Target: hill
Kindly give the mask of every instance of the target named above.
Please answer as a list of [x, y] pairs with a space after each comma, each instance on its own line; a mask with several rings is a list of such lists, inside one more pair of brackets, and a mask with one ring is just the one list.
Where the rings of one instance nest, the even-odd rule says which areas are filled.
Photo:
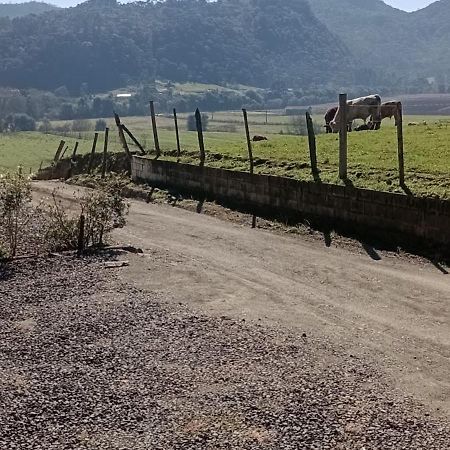
[[[338, 8], [336, 0], [310, 0], [310, 6], [319, 19], [347, 45], [358, 63], [358, 74], [362, 76], [365, 70], [368, 81], [394, 84], [411, 85], [414, 79], [422, 77], [435, 77], [440, 80], [450, 69], [450, 0], [437, 1], [426, 8], [412, 13], [407, 13], [386, 5], [382, 0], [339, 0]], [[370, 70], [366, 69], [370, 64]]]
[[224, 0], [210, 3], [195, 0], [137, 3], [121, 5], [112, 0], [94, 0], [69, 9], [53, 11], [41, 16], [27, 16], [10, 21], [0, 30], [0, 85], [54, 89], [63, 85], [76, 94], [86, 83], [91, 91], [103, 91], [130, 83], [157, 78], [175, 81], [196, 81], [221, 84], [229, 82], [260, 86], [287, 85], [300, 86], [342, 80], [347, 70], [343, 67], [350, 62], [350, 52], [313, 14], [306, 0]]
[[16, 4], [0, 4], [0, 17], [7, 17], [12, 18], [25, 16], [29, 14], [39, 14], [57, 9], [57, 7], [53, 5], [42, 2], [31, 1], [31, 2], [20, 3]]
[[446, 81], [450, 82], [450, 0], [440, 0], [423, 9], [409, 15], [409, 27], [418, 45], [419, 56], [423, 67], [434, 70], [436, 74], [427, 70], [422, 72], [428, 76], [436, 76], [439, 78], [446, 78]]

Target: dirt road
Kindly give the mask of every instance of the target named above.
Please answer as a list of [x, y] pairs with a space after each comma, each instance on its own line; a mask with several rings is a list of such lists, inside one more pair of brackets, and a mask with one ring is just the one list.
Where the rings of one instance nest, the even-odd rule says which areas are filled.
[[[224, 315], [251, 321], [262, 321], [269, 325], [285, 327], [332, 342], [350, 354], [367, 357], [392, 379], [403, 393], [419, 399], [428, 407], [450, 417], [450, 279], [431, 264], [381, 255], [381, 260], [375, 261], [368, 256], [340, 248], [328, 248], [323, 244], [292, 236], [284, 236], [263, 230], [257, 230], [168, 206], [132, 201], [127, 227], [114, 233], [116, 239], [142, 247], [145, 255], [130, 258], [130, 266], [120, 274], [145, 291], [160, 292], [170, 301], [185, 303], [207, 314]], [[34, 186], [38, 196], [49, 192], [56, 186], [51, 182], [40, 182]], [[65, 187], [62, 195], [71, 196], [72, 187]]]

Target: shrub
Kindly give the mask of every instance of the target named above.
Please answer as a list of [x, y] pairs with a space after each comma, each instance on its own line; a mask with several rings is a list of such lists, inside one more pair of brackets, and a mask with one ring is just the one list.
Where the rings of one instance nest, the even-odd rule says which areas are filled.
[[107, 124], [105, 120], [103, 119], [98, 119], [95, 124], [95, 131], [105, 131]]
[[290, 134], [298, 135], [302, 135], [303, 136], [308, 134], [307, 131], [306, 118], [303, 116], [293, 116], [290, 121], [290, 123], [288, 127], [288, 130]]
[[76, 248], [78, 235], [78, 221], [76, 217], [72, 217], [68, 215], [66, 209], [64, 208], [61, 200], [57, 198], [57, 189], [52, 194], [52, 203], [46, 208], [47, 224], [47, 228], [45, 234], [45, 239], [50, 250], [56, 251]]
[[71, 127], [72, 131], [82, 132], [83, 131], [88, 131], [92, 130], [92, 125], [90, 121], [86, 119], [77, 119], [72, 121], [72, 125]]
[[57, 132], [58, 133], [68, 133], [71, 129], [70, 123], [67, 123], [67, 122], [60, 125], [57, 125], [53, 127], [53, 131]]
[[6, 241], [6, 250], [9, 256], [14, 257], [17, 251], [18, 242], [22, 227], [26, 224], [25, 210], [29, 205], [31, 201], [31, 184], [29, 179], [23, 175], [20, 168], [16, 173], [0, 176], [0, 227]]
[[43, 133], [47, 133], [51, 131], [52, 131], [52, 125], [50, 121], [46, 118], [40, 123], [38, 130], [39, 131]]
[[92, 246], [99, 246], [103, 245], [107, 236], [113, 229], [123, 227], [126, 223], [126, 217], [128, 210], [128, 206], [121, 195], [122, 184], [113, 178], [105, 183], [97, 190], [89, 191], [76, 199], [78, 206], [77, 214], [69, 215], [58, 198], [56, 190], [52, 196], [54, 202], [48, 207], [47, 214], [49, 219], [46, 237], [51, 249], [58, 250], [76, 249], [78, 241], [80, 216], [84, 215], [85, 219], [84, 240], [83, 244], [85, 248]]
[[[190, 131], [196, 131], [197, 129], [196, 123], [196, 119], [195, 115], [189, 115], [187, 118], [187, 130]], [[207, 114], [203, 114], [201, 115], [202, 123], [202, 129], [203, 131], [207, 131], [208, 126], [209, 118]]]
[[5, 122], [5, 129], [12, 131], [36, 131], [36, 121], [32, 117], [27, 114], [21, 113], [11, 114], [6, 117]]

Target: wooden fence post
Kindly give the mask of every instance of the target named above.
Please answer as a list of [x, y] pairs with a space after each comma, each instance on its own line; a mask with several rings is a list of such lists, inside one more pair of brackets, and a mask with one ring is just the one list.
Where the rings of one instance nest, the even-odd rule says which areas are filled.
[[248, 152], [249, 156], [250, 172], [252, 175], [254, 172], [254, 166], [252, 148], [249, 129], [247, 112], [246, 109], [242, 109], [243, 113], [245, 129], [247, 142]]
[[80, 216], [79, 225], [79, 229], [77, 247], [77, 256], [79, 257], [82, 255], [84, 248], [85, 221], [85, 217], [82, 213]]
[[61, 140], [57, 150], [55, 154], [54, 160], [55, 164], [59, 160], [61, 153], [63, 150], [65, 143], [65, 141], [63, 140]]
[[118, 114], [114, 112], [115, 122], [118, 129], [119, 139], [126, 154], [129, 161], [130, 160], [131, 162], [131, 154], [129, 150], [128, 144], [126, 141], [120, 118]]
[[127, 134], [131, 139], [136, 146], [140, 149], [141, 155], [145, 155], [145, 150], [143, 147], [131, 132], [124, 124], [121, 124], [123, 131], [125, 131]]
[[95, 132], [94, 137], [91, 153], [88, 168], [88, 173], [90, 174], [92, 170], [93, 166], [95, 153], [96, 149], [96, 146], [98, 138], [98, 132]]
[[74, 159], [77, 153], [79, 143], [80, 142], [76, 141], [72, 155], [72, 159]]
[[75, 165], [75, 159], [77, 152], [79, 144], [79, 143], [80, 142], [76, 141], [72, 154], [70, 160], [70, 168], [68, 173], [67, 178], [71, 178], [73, 174], [73, 170]]
[[347, 107], [347, 94], [339, 94], [339, 109], [340, 113], [339, 134], [339, 175], [340, 179], [345, 180], [347, 179]]
[[397, 128], [398, 148], [398, 152], [399, 174], [399, 181], [401, 186], [405, 185], [404, 159], [404, 152], [403, 129], [403, 122], [402, 103], [398, 101], [397, 106], [398, 110], [397, 111]]
[[[243, 112], [244, 122], [246, 134], [247, 143], [249, 158], [250, 170], [250, 174], [254, 174], [254, 165], [252, 148], [249, 129], [247, 112], [245, 108], [242, 109]], [[252, 228], [256, 228], [256, 215], [254, 214], [252, 218]]]
[[318, 176], [317, 157], [316, 140], [312, 118], [308, 110], [306, 113], [306, 121], [308, 136], [309, 147], [311, 166], [311, 170], [314, 177]]
[[200, 154], [200, 166], [203, 167], [206, 159], [205, 154], [203, 135], [202, 124], [201, 114], [198, 108], [197, 107], [195, 114], [196, 121], [196, 125], [198, 137], [199, 146]]
[[157, 128], [155, 111], [154, 106], [154, 102], [150, 100], [150, 108], [152, 125], [154, 140], [155, 149], [156, 153], [156, 158], [159, 158], [161, 153], [160, 150], [158, 135]]
[[60, 159], [61, 161], [64, 157], [69, 147], [67, 146], [66, 146], [63, 151], [60, 157]]
[[178, 125], [177, 114], [175, 107], [173, 110], [174, 122], [176, 135], [177, 149], [177, 162], [179, 162], [180, 158], [181, 151], [180, 142]]
[[106, 174], [107, 156], [108, 145], [109, 133], [109, 129], [107, 126], [105, 129], [104, 143], [103, 154], [102, 167], [101, 178], [104, 179]]

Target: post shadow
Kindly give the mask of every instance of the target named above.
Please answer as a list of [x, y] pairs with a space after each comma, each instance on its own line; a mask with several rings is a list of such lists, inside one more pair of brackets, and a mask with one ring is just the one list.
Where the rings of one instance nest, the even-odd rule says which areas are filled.
[[446, 275], [449, 275], [449, 272], [438, 262], [436, 260], [430, 259], [430, 261], [436, 269], [437, 268], [442, 274]]
[[329, 228], [325, 228], [327, 229], [324, 229], [323, 233], [326, 247], [329, 248], [331, 247], [332, 241], [331, 235], [331, 231]]
[[346, 177], [342, 179], [342, 180], [345, 185], [345, 186], [350, 187], [354, 187], [354, 183], [348, 178]]
[[405, 193], [406, 194], [409, 196], [413, 196], [413, 194], [411, 190], [409, 188], [405, 183], [401, 183], [400, 186]]
[[375, 261], [379, 261], [382, 259], [378, 252], [375, 249], [375, 248], [370, 245], [366, 243], [362, 242], [362, 247], [366, 252], [371, 259]]
[[196, 212], [199, 214], [202, 213], [205, 200], [205, 199], [204, 195], [199, 201], [196, 208]]

